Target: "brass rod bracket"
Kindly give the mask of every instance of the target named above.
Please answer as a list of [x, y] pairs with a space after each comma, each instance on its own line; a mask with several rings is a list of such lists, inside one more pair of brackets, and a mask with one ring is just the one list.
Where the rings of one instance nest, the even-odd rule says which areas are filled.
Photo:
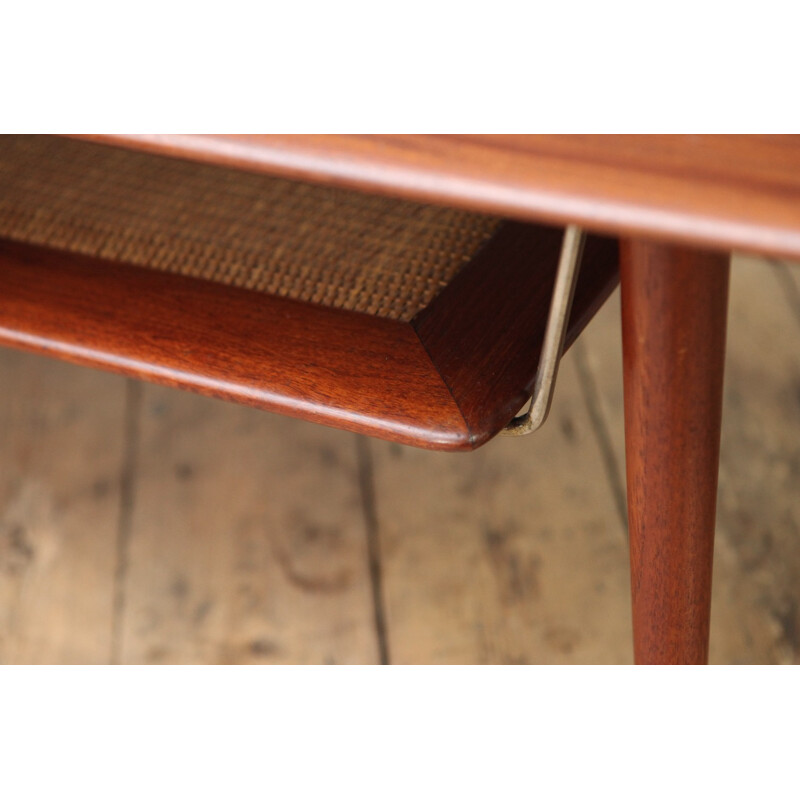
[[506, 436], [522, 436], [534, 432], [545, 422], [551, 406], [560, 360], [563, 352], [564, 343], [582, 256], [585, 234], [581, 228], [571, 225], [565, 229], [550, 309], [530, 404], [526, 412], [514, 418], [500, 433]]

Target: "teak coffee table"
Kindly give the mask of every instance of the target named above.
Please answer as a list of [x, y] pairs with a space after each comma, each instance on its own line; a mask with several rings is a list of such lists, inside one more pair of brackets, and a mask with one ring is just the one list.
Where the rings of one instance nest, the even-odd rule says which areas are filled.
[[571, 310], [561, 327], [567, 347], [621, 281], [626, 444], [635, 656], [637, 663], [705, 663], [707, 657], [730, 252], [734, 250], [792, 259], [800, 259], [800, 137], [785, 136], [449, 136], [119, 135], [83, 137], [0, 137], [0, 161], [0, 342], [409, 444], [469, 451], [505, 429], [532, 391], [550, 333], [551, 301], [561, 265], [563, 225], [588, 230]]

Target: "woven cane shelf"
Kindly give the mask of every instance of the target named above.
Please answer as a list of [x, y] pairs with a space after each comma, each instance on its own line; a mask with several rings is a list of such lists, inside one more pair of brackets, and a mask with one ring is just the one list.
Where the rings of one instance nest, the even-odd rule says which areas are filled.
[[[561, 242], [559, 229], [282, 179], [56, 137], [0, 136], [0, 343], [42, 353], [391, 440], [436, 449], [473, 449], [495, 435], [523, 405], [535, 375]], [[618, 282], [616, 242], [589, 236], [566, 341], [573, 342]]]

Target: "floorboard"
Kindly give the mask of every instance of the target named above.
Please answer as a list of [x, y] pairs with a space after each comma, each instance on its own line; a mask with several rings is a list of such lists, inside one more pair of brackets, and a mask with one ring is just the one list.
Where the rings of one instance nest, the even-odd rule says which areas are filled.
[[[1, 663], [480, 663], [628, 663], [631, 658], [624, 483], [619, 301], [615, 294], [564, 361], [550, 420], [530, 439], [498, 439], [473, 454], [432, 453], [365, 439], [313, 425], [14, 352], [0, 351], [0, 657]], [[788, 663], [800, 661], [800, 336], [800, 268], [739, 257], [733, 265], [710, 658], [717, 663]]]
[[[717, 529], [712, 594], [710, 657], [711, 663], [756, 663], [795, 662], [800, 656], [798, 607], [800, 576], [800, 436], [800, 327], [792, 312], [790, 296], [763, 261], [738, 255], [733, 258], [725, 381]], [[604, 420], [624, 482], [623, 406], [620, 355], [619, 294], [602, 309], [583, 339], [589, 366], [598, 386], [598, 413]]]
[[0, 663], [107, 663], [112, 657], [113, 602], [121, 475], [124, 449], [123, 426], [126, 400], [125, 381], [93, 370], [82, 370], [40, 357], [0, 349], [0, 585]]
[[632, 658], [627, 544], [579, 384], [573, 354], [566, 355], [552, 411], [546, 426], [528, 439], [497, 439], [467, 458], [443, 454], [428, 454], [375, 441], [377, 511], [383, 564], [389, 650], [397, 663], [628, 663]]
[[142, 403], [124, 591], [121, 661], [129, 663], [369, 663], [378, 660], [363, 510], [354, 438], [348, 434], [164, 388], [146, 386]]

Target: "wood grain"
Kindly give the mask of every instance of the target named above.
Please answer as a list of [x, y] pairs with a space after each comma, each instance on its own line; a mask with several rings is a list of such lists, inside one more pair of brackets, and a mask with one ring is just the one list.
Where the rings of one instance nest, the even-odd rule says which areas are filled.
[[161, 387], [144, 387], [125, 583], [121, 659], [124, 663], [259, 663], [272, 664], [375, 663], [378, 658], [355, 449], [352, 435]]
[[[290, 300], [178, 275], [0, 240], [0, 339], [2, 343], [328, 425], [432, 449], [472, 450], [496, 434], [520, 407], [535, 376], [561, 237], [560, 230], [510, 223], [465, 271], [464, 278], [446, 287], [416, 330], [412, 324]], [[605, 239], [587, 245], [588, 266], [582, 272], [569, 336], [574, 340], [617, 281], [616, 243]]]
[[[623, 400], [619, 296], [614, 293], [564, 360], [551, 419], [541, 431], [526, 440], [496, 440], [466, 458], [370, 441], [375, 463], [375, 494], [393, 659], [400, 661], [627, 663], [632, 658], [628, 550], [587, 406], [604, 417], [624, 482]], [[146, 440], [139, 466], [157, 470], [165, 490], [136, 478], [124, 647], [129, 660], [204, 659], [256, 662], [358, 658], [358, 635], [371, 636], [372, 620], [358, 622], [356, 600], [342, 624], [346, 592], [329, 604], [297, 592], [279, 565], [270, 564], [272, 544], [298, 537], [295, 518], [285, 511], [303, 502], [316, 523], [325, 515], [357, 533], [362, 522], [350, 515], [359, 502], [337, 470], [351, 475], [353, 443], [350, 435], [169, 390], [145, 388]], [[784, 287], [768, 264], [741, 258], [733, 260], [711, 620], [710, 662], [720, 664], [792, 663], [800, 657], [797, 587], [800, 583], [800, 460], [798, 388], [800, 384], [800, 316], [794, 317]], [[61, 660], [108, 662], [108, 635], [95, 635], [88, 610], [101, 594], [111, 604], [105, 559], [111, 553], [114, 521], [72, 499], [54, 515], [38, 501], [14, 505], [13, 514], [44, 552], [53, 540], [60, 545], [46, 573], [53, 582], [51, 607], [44, 575], [32, 560], [21, 573], [16, 549], [5, 547], [0, 554], [0, 606], [5, 624], [26, 620], [32, 633], [25, 641], [7, 639], [0, 659], [57, 663]], [[102, 422], [112, 408], [118, 421], [122, 379], [31, 355], [7, 351], [0, 355], [0, 384], [5, 388], [0, 443], [0, 481], [68, 484], [74, 472], [78, 489], [100, 456], [90, 452], [93, 429], [104, 448], [119, 453], [119, 425]], [[213, 475], [235, 469], [240, 460], [258, 476], [220, 510]], [[323, 571], [323, 553], [331, 552], [331, 573], [349, 562], [344, 554], [355, 540], [344, 537], [344, 549], [312, 545], [305, 566]], [[194, 599], [213, 593], [216, 610], [200, 624], [193, 623]], [[588, 395], [574, 371], [584, 353], [597, 388]], [[250, 548], [254, 567], [252, 582], [230, 553]], [[238, 599], [254, 585], [262, 601], [251, 611]], [[248, 534], [222, 524], [226, 512], [235, 520], [251, 520]], [[184, 601], [170, 591], [170, 577], [181, 571]], [[2, 519], [10, 520], [12, 494], [1, 495]], [[279, 464], [294, 454], [303, 462], [284, 473]], [[160, 525], [158, 537], [139, 542], [149, 524]], [[538, 577], [539, 594], [531, 600], [529, 576]], [[38, 591], [14, 593], [24, 580]], [[178, 503], [182, 513], [171, 514], [166, 501]], [[229, 635], [218, 621], [227, 614]], [[93, 557], [96, 577], [86, 575]], [[79, 489], [60, 498], [84, 496]]]
[[[482, 444], [508, 423], [530, 397], [536, 373], [554, 286], [563, 235], [562, 229], [507, 222], [498, 233], [433, 302], [416, 316], [412, 323], [438, 371], [451, 392], [472, 435], [474, 446]], [[618, 284], [618, 248], [616, 240], [589, 235], [584, 250], [583, 265], [576, 289], [565, 344], [567, 350]]]
[[630, 235], [726, 250], [734, 249], [800, 259], [800, 136], [761, 136], [437, 135], [208, 135], [150, 134], [87, 137], [101, 141], [158, 153], [445, 204], [527, 220], [582, 224], [589, 229], [617, 235]]
[[[793, 663], [800, 655], [800, 613], [796, 589], [800, 576], [800, 494], [795, 490], [800, 474], [800, 442], [794, 434], [800, 424], [800, 405], [795, 387], [800, 386], [800, 352], [795, 345], [800, 335], [800, 324], [792, 317], [787, 299], [768, 264], [757, 258], [735, 256], [732, 260], [715, 543], [710, 624], [709, 664]], [[619, 293], [615, 293], [598, 313], [587, 332], [574, 347], [569, 357], [583, 360], [584, 381], [595, 386], [591, 396], [592, 415], [610, 465], [609, 475], [626, 518], [624, 413]]]
[[745, 642], [739, 654], [717, 653], [717, 663], [800, 663], [800, 492], [800, 347], [800, 307], [794, 304], [783, 279], [798, 275], [796, 266], [776, 268], [757, 259], [740, 257], [733, 259], [720, 465], [714, 583], [711, 624], [711, 658], [715, 659], [715, 647], [735, 633]]
[[124, 457], [125, 382], [118, 377], [85, 370], [79, 371], [68, 365], [4, 349], [0, 353], [0, 581], [0, 663], [31, 664], [43, 663], [70, 664], [108, 663], [111, 659], [116, 548], [120, 508], [120, 483]]
[[535, 435], [524, 439], [497, 438], [467, 458], [406, 448], [378, 441], [368, 442], [374, 453], [377, 515], [390, 655], [393, 663], [430, 664], [577, 664], [630, 663], [632, 658], [629, 571], [627, 545], [576, 374], [574, 349], [565, 356], [550, 419]]
[[621, 270], [626, 449], [635, 657], [638, 663], [706, 663], [708, 656], [709, 623], [728, 291], [729, 256], [635, 241], [623, 242]]
[[0, 246], [0, 342], [176, 387], [340, 427], [424, 446], [469, 447], [469, 434], [457, 407], [410, 326], [403, 323], [291, 301], [175, 275], [3, 242]]

